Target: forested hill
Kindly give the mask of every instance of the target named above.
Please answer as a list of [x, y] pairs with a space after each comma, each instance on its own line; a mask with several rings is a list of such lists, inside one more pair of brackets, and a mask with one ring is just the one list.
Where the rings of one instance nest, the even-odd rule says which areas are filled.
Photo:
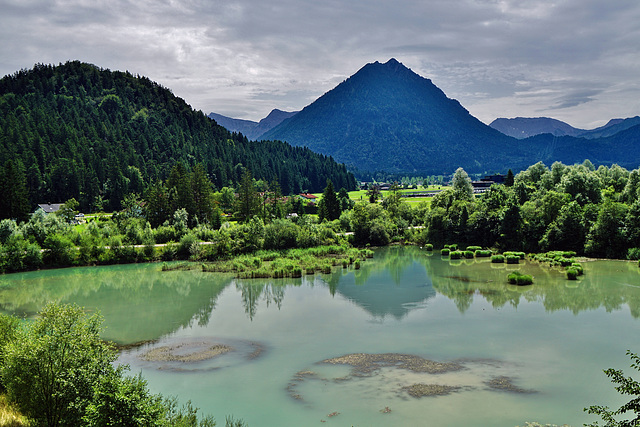
[[354, 189], [355, 180], [343, 165], [336, 163], [332, 158], [314, 153], [308, 149], [273, 141], [253, 142], [240, 134], [230, 133], [167, 89], [145, 77], [135, 76], [127, 72], [111, 71], [77, 61], [57, 65], [36, 65], [32, 70], [23, 70], [0, 79], [0, 172], [4, 172], [1, 189], [12, 185], [11, 180], [17, 171], [25, 174], [30, 204], [62, 202], [72, 197], [79, 201], [83, 210], [90, 210], [98, 199], [106, 210], [118, 209], [124, 196], [132, 192], [142, 193], [146, 186], [166, 177], [178, 161], [190, 166], [202, 162], [213, 184], [220, 188], [238, 183], [244, 167], [249, 168], [257, 180], [278, 181], [284, 194], [294, 193], [304, 190], [319, 192], [326, 186], [326, 180], [330, 178], [336, 188]]

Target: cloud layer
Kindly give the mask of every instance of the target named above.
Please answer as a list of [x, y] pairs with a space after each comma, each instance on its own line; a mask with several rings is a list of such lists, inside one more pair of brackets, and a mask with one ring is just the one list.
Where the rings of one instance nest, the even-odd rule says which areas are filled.
[[305, 106], [368, 63], [394, 57], [433, 82], [450, 97], [457, 99], [474, 115], [487, 123], [497, 117], [548, 116], [564, 120], [575, 126], [590, 129], [613, 118], [640, 115], [640, 88], [637, 71], [640, 67], [640, 4], [635, 0], [405, 0], [394, 2], [379, 0], [271, 0], [138, 0], [0, 0], [0, 74], [5, 75], [38, 63], [57, 63], [76, 58], [105, 68], [125, 70], [151, 78], [169, 88], [197, 109], [258, 121], [272, 109], [295, 110]]

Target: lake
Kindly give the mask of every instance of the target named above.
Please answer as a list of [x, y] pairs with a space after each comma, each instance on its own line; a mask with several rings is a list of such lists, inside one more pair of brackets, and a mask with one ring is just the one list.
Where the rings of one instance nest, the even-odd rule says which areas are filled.
[[[393, 426], [517, 426], [529, 421], [577, 426], [598, 419], [583, 412], [583, 408], [597, 403], [617, 408], [624, 401], [601, 370], [612, 366], [634, 375], [626, 350], [640, 351], [640, 275], [637, 263], [599, 260], [582, 262], [586, 273], [576, 281], [568, 281], [562, 271], [522, 260], [518, 266], [491, 264], [488, 259], [453, 261], [416, 247], [382, 247], [357, 270], [336, 268], [332, 274], [318, 274], [297, 279], [264, 279], [238, 280], [228, 275], [193, 270], [162, 272], [160, 263], [51, 270], [0, 276], [0, 311], [31, 319], [47, 301], [79, 304], [89, 312], [99, 310], [105, 319], [104, 338], [122, 345], [139, 344], [121, 353], [120, 362], [130, 364], [132, 373], [142, 372], [152, 391], [175, 396], [213, 414], [221, 425], [226, 414], [243, 419], [251, 426], [320, 425]], [[526, 287], [507, 285], [506, 274], [515, 270], [534, 275], [534, 285]]]

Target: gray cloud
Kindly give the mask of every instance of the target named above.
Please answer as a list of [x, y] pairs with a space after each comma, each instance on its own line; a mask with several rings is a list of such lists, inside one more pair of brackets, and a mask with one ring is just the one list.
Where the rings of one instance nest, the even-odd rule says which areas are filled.
[[379, 0], [301, 0], [213, 0], [0, 0], [0, 75], [9, 74], [37, 63], [57, 63], [76, 58], [105, 68], [126, 70], [155, 79], [198, 109], [256, 120], [266, 115], [272, 108], [300, 109], [369, 62], [394, 57], [439, 86], [449, 97], [456, 98], [474, 115], [487, 123], [497, 117], [550, 115], [580, 127], [596, 126], [615, 116], [625, 117], [640, 114], [637, 74], [640, 64], [637, 48], [640, 37], [640, 4], [635, 0], [405, 0], [390, 2]]

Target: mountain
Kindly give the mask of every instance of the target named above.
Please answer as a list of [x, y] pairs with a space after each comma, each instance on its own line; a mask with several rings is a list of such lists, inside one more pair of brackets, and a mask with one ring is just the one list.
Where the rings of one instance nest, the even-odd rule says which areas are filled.
[[581, 137], [575, 137], [567, 136], [557, 137], [548, 133], [537, 135], [521, 141], [528, 146], [545, 147], [545, 151], [539, 159], [549, 165], [554, 161], [558, 161], [567, 164], [581, 163], [588, 158], [595, 165], [607, 165], [616, 164], [628, 169], [637, 169], [640, 162], [640, 123], [627, 129], [622, 130], [610, 136], [590, 139]]
[[[603, 127], [592, 130], [576, 129], [560, 121], [548, 118], [499, 120], [491, 128], [475, 118], [455, 100], [449, 98], [429, 80], [418, 75], [394, 59], [382, 64], [378, 62], [367, 64], [357, 72], [298, 113], [264, 134], [260, 138], [286, 141], [295, 146], [305, 146], [315, 151], [332, 157], [361, 172], [383, 171], [390, 173], [429, 175], [448, 174], [460, 167], [471, 173], [504, 172], [509, 169], [520, 170], [540, 161], [549, 164], [559, 160], [567, 164], [581, 163], [588, 158], [594, 165], [615, 163], [637, 169], [640, 159], [640, 118], [636, 117], [623, 120], [613, 120]], [[511, 134], [528, 138], [520, 139], [505, 135], [493, 127], [504, 124]]]
[[575, 128], [564, 122], [554, 119], [545, 117], [529, 118], [518, 117], [516, 118], [499, 118], [494, 120], [489, 126], [509, 136], [520, 139], [526, 138], [540, 134], [547, 133], [557, 136], [577, 136], [586, 131]]
[[511, 150], [514, 140], [491, 128], [475, 118], [455, 100], [449, 98], [429, 80], [418, 75], [394, 59], [382, 64], [378, 62], [367, 64], [356, 73], [297, 114], [264, 134], [261, 138], [282, 140], [296, 146], [304, 146], [361, 170], [370, 171], [382, 170], [395, 173], [439, 174], [452, 171], [461, 166], [470, 171], [502, 170], [505, 164], [522, 164], [526, 159]]
[[612, 136], [618, 133], [631, 128], [635, 126], [640, 124], [640, 117], [638, 116], [624, 119], [614, 119], [610, 120], [607, 124], [601, 127], [592, 130], [588, 130], [577, 136], [585, 138], [592, 139]]
[[214, 120], [218, 124], [231, 132], [241, 133], [246, 136], [250, 139], [254, 139], [250, 135], [259, 123], [253, 121], [240, 119], [236, 119], [225, 116], [212, 112], [207, 116]]
[[74, 60], [57, 66], [38, 64], [31, 70], [23, 70], [0, 79], [0, 194], [5, 187], [5, 179], [9, 171], [25, 180], [30, 204], [63, 202], [73, 197], [80, 202], [80, 208], [87, 212], [100, 200], [106, 210], [119, 209], [121, 200], [129, 193], [142, 193], [149, 184], [166, 179], [172, 167], [180, 162], [191, 167], [198, 163], [203, 164], [210, 179], [218, 188], [237, 185], [245, 167], [250, 169], [256, 179], [279, 182], [284, 194], [296, 193], [304, 190], [319, 192], [326, 186], [326, 180], [331, 179], [335, 188], [354, 189], [356, 184], [354, 177], [332, 159], [309, 150], [275, 141], [253, 142], [241, 135], [231, 133], [160, 85], [147, 78], [133, 75], [127, 72], [111, 71]]
[[640, 117], [636, 116], [631, 118], [623, 119], [613, 119], [603, 126], [591, 130], [587, 130], [575, 128], [564, 122], [555, 119], [543, 117], [537, 118], [524, 118], [520, 117], [508, 119], [509, 118], [499, 118], [493, 121], [490, 126], [506, 135], [521, 139], [545, 133], [551, 134], [555, 136], [571, 136], [592, 139], [611, 136], [619, 132], [640, 124]]
[[258, 122], [248, 120], [236, 119], [228, 117], [212, 112], [208, 116], [222, 126], [232, 132], [237, 132], [241, 133], [251, 140], [255, 140], [268, 131], [282, 122], [282, 121], [295, 115], [298, 112], [288, 112], [277, 109], [273, 109], [269, 114], [269, 115]]

